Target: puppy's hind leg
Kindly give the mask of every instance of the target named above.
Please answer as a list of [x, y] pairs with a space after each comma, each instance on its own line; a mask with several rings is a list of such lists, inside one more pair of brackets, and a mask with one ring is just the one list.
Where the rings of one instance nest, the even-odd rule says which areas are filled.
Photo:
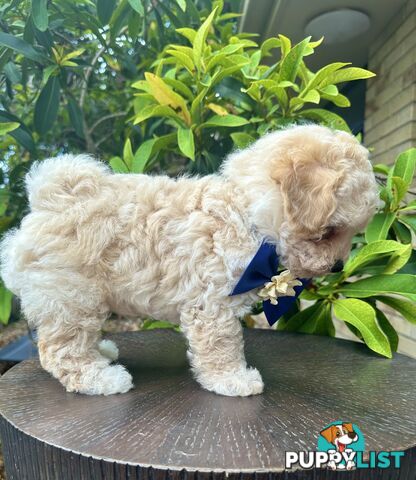
[[[45, 283], [45, 278], [30, 290], [30, 294], [22, 296], [22, 304], [24, 312], [30, 323], [38, 327], [38, 346], [41, 365], [64, 385], [67, 391], [88, 394], [103, 394], [124, 393], [132, 388], [132, 377], [122, 365], [109, 365], [116, 358], [117, 348], [113, 342], [100, 343], [102, 323], [107, 315], [107, 307], [99, 290], [78, 275], [67, 276], [56, 280], [58, 288], [48, 288], [51, 273]], [[31, 302], [35, 296], [43, 300], [40, 302]]]
[[181, 317], [181, 327], [189, 343], [188, 357], [196, 380], [206, 389], [222, 395], [231, 396], [247, 396], [261, 393], [263, 389], [263, 384], [260, 374], [257, 369], [248, 367], [244, 356], [244, 348], [241, 324], [229, 307], [221, 305], [217, 308], [202, 309], [195, 307], [183, 310]]

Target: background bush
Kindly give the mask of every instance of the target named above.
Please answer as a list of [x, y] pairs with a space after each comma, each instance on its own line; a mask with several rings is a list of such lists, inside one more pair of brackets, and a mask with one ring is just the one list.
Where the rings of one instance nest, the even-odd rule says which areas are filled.
[[[215, 171], [228, 151], [244, 147], [266, 132], [294, 123], [313, 121], [348, 131], [348, 126], [341, 117], [325, 109], [329, 103], [348, 108], [349, 100], [338, 90], [343, 83], [372, 76], [372, 72], [337, 62], [313, 72], [307, 68], [307, 59], [323, 41], [307, 38], [295, 45], [282, 34], [257, 44], [254, 34], [237, 33], [237, 2], [176, 0], [109, 0], [85, 1], [57, 0], [51, 3], [44, 0], [21, 1], [13, 0], [0, 6], [0, 128], [2, 155], [0, 166], [0, 234], [18, 223], [27, 208], [22, 180], [32, 161], [68, 151], [97, 153], [117, 172], [165, 171], [173, 175], [186, 171], [203, 174]], [[406, 194], [413, 178], [416, 157], [413, 149], [399, 157], [394, 168], [375, 167], [381, 178], [381, 196], [385, 203], [365, 233], [356, 238], [352, 255], [343, 272], [315, 280], [301, 297], [314, 303], [299, 312], [299, 305], [279, 323], [278, 329], [334, 335], [333, 313], [372, 349], [386, 356], [397, 348], [397, 334], [378, 306], [382, 303], [394, 308], [411, 322], [416, 318], [415, 296], [416, 286], [414, 251], [412, 257], [411, 236], [416, 227], [415, 202], [406, 203]], [[0, 321], [7, 322], [10, 314], [11, 294], [0, 285]], [[278, 61], [271, 63], [271, 53], [277, 53]]]

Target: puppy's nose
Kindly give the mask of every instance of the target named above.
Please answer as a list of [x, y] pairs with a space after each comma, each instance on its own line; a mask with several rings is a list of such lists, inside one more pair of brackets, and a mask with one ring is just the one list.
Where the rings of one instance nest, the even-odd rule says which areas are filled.
[[344, 263], [342, 260], [338, 259], [333, 266], [332, 265], [331, 272], [334, 273], [340, 272], [342, 271], [344, 267]]

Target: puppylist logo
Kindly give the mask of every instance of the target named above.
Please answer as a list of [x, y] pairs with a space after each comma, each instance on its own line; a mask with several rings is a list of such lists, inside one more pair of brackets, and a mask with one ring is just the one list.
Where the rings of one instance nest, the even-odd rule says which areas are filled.
[[391, 452], [383, 451], [378, 452], [372, 451], [368, 452], [364, 461], [365, 440], [361, 431], [355, 424], [341, 421], [335, 421], [326, 426], [319, 434], [316, 451], [287, 451], [285, 457], [285, 466], [287, 469], [298, 468], [321, 468], [326, 467], [335, 470], [351, 470], [361, 468], [371, 469], [372, 468], [400, 468], [401, 460], [404, 455], [404, 451], [395, 451]]

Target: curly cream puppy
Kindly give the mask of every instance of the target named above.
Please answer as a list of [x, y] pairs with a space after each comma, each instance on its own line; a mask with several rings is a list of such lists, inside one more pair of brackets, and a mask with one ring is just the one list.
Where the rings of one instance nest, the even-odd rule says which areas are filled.
[[245, 396], [262, 392], [263, 384], [259, 371], [246, 365], [240, 317], [247, 313], [258, 298], [256, 292], [233, 296], [228, 296], [264, 238], [275, 244], [283, 264], [299, 277], [321, 275], [340, 267], [347, 257], [353, 235], [364, 227], [373, 214], [377, 200], [377, 189], [366, 149], [350, 134], [308, 124], [266, 135], [248, 148], [231, 154], [225, 161], [221, 173], [199, 178], [183, 178], [111, 173], [105, 165], [85, 155], [65, 155], [35, 164], [26, 177], [31, 212], [23, 219], [20, 229], [9, 232], [1, 244], [2, 276], [8, 288], [20, 297], [23, 310], [30, 324], [38, 329], [40, 363], [70, 391], [105, 395], [129, 391], [133, 380], [123, 366], [111, 364], [118, 354], [116, 346], [110, 341], [100, 342], [100, 328], [109, 312], [152, 317], [179, 323], [189, 343], [189, 358], [195, 377], [202, 387], [222, 395]]

